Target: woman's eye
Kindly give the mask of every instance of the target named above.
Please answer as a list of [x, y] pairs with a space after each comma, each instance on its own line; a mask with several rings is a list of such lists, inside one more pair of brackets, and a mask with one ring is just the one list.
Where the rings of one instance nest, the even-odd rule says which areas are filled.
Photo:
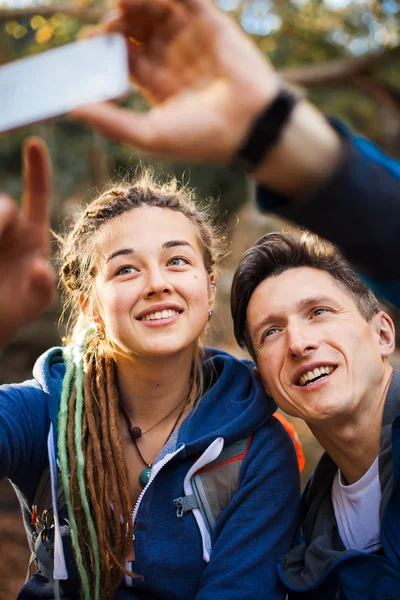
[[172, 257], [168, 262], [168, 266], [183, 266], [188, 264], [188, 262], [185, 258], [179, 257]]
[[116, 272], [116, 275], [125, 275], [134, 273], [135, 272], [139, 272], [137, 271], [139, 270], [132, 266], [122, 266], [124, 267], [120, 267]]

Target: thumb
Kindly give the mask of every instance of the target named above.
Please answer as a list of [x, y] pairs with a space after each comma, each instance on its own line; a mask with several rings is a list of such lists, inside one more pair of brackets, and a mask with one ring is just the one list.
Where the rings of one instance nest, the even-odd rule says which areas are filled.
[[135, 113], [134, 111], [122, 108], [110, 103], [102, 103], [98, 104], [90, 104], [84, 105], [73, 110], [70, 114], [73, 118], [81, 120], [90, 125], [106, 137], [115, 139], [129, 144], [146, 151], [157, 151], [157, 142], [149, 122], [148, 113]]
[[20, 215], [17, 207], [13, 200], [8, 196], [0, 194], [0, 238], [4, 235], [7, 229], [12, 225], [16, 225], [16, 224], [20, 217]]
[[53, 269], [48, 263], [48, 261], [41, 257], [38, 257], [33, 260], [29, 277], [27, 284], [28, 288], [27, 293], [30, 300], [30, 308], [27, 312], [35, 316], [47, 307], [51, 303], [54, 298], [55, 292], [56, 277]]

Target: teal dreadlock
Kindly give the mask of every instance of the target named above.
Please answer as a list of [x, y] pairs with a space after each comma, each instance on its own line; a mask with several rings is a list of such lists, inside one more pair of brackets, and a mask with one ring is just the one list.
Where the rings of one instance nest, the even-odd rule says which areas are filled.
[[68, 407], [71, 394], [76, 398], [75, 411], [75, 446], [77, 462], [77, 471], [80, 499], [86, 517], [94, 559], [94, 571], [95, 579], [94, 600], [100, 600], [100, 560], [98, 539], [95, 526], [92, 518], [88, 498], [86, 493], [85, 474], [85, 458], [82, 447], [82, 420], [84, 401], [84, 353], [86, 336], [83, 336], [81, 343], [64, 349], [64, 358], [66, 366], [66, 371], [63, 382], [58, 424], [58, 448], [63, 488], [66, 497], [72, 540], [76, 555], [77, 563], [82, 585], [83, 599], [92, 600], [88, 573], [85, 565], [86, 561], [82, 552], [82, 543], [79, 539], [78, 528], [74, 511], [74, 501], [70, 489], [70, 468], [67, 444], [68, 412]]

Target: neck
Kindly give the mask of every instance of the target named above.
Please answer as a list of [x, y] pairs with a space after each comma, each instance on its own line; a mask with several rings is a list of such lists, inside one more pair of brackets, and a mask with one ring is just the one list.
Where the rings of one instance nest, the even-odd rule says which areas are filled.
[[193, 352], [191, 350], [175, 356], [164, 358], [155, 364], [154, 361], [139, 360], [131, 357], [117, 357], [117, 372], [118, 384], [122, 400], [126, 411], [132, 423], [143, 428], [149, 427], [176, 407], [188, 397], [193, 357]]
[[360, 403], [359, 410], [355, 410], [353, 414], [345, 416], [340, 422], [325, 424], [321, 426], [308, 423], [310, 430], [340, 470], [348, 484], [358, 481], [368, 470], [379, 453], [380, 447], [380, 439], [384, 406], [393, 371], [391, 365], [387, 363], [382, 377], [369, 403]]

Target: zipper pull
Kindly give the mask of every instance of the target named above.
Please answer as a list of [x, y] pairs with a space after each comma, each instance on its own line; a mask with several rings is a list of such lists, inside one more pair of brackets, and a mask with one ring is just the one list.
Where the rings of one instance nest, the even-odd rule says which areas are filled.
[[173, 502], [176, 507], [176, 513], [178, 518], [182, 517], [184, 515], [183, 498], [181, 497], [174, 500], [173, 501]]
[[196, 495], [192, 494], [187, 496], [178, 498], [172, 501], [176, 507], [176, 513], [178, 518], [182, 517], [185, 513], [196, 508], [198, 508], [198, 504], [195, 496]]

